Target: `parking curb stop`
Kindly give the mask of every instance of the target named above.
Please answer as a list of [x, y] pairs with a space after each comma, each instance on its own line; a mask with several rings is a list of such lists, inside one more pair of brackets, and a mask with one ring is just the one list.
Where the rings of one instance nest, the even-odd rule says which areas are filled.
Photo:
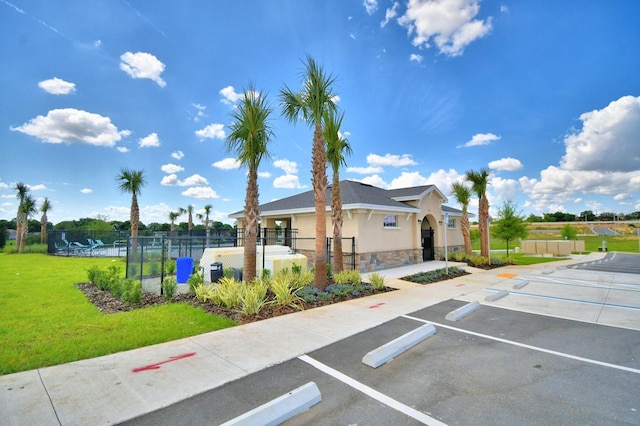
[[436, 327], [432, 324], [425, 324], [389, 342], [366, 354], [362, 359], [362, 363], [371, 367], [376, 368], [390, 360], [436, 333]]

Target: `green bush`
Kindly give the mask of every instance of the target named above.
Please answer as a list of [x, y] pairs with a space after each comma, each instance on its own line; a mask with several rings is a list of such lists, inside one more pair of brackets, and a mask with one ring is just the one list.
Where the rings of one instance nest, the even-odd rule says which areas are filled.
[[177, 289], [177, 281], [175, 277], [169, 277], [165, 278], [162, 284], [163, 294], [166, 299], [170, 300], [174, 295]]
[[138, 304], [142, 299], [142, 285], [141, 281], [132, 279], [124, 279], [120, 280], [120, 284], [121, 294], [120, 299], [125, 302], [132, 304]]
[[165, 263], [165, 271], [167, 275], [174, 275], [176, 272], [176, 266], [175, 261], [170, 260]]
[[245, 315], [253, 315], [258, 314], [263, 307], [267, 304], [266, 295], [268, 288], [268, 284], [261, 280], [256, 280], [251, 283], [240, 286], [245, 288], [241, 291], [239, 307], [240, 312]]
[[195, 272], [190, 275], [187, 281], [187, 283], [189, 286], [189, 291], [191, 294], [195, 294], [195, 290], [198, 285], [204, 284], [204, 276], [203, 274], [199, 272]]
[[370, 282], [374, 289], [378, 290], [382, 290], [386, 287], [385, 285], [385, 281], [384, 277], [377, 273], [371, 273], [369, 277]]
[[345, 270], [347, 271], [342, 271], [334, 275], [334, 281], [338, 284], [349, 284], [357, 286], [361, 284], [361, 275], [359, 271], [353, 270]]
[[270, 284], [270, 289], [274, 295], [276, 304], [280, 306], [289, 306], [298, 309], [302, 309], [301, 305], [298, 303], [303, 299], [296, 294], [296, 288], [291, 285], [286, 276], [280, 276], [273, 279]]
[[158, 263], [159, 262], [154, 261], [150, 263], [149, 267], [149, 271], [150, 275], [158, 275], [159, 273], [160, 267]]

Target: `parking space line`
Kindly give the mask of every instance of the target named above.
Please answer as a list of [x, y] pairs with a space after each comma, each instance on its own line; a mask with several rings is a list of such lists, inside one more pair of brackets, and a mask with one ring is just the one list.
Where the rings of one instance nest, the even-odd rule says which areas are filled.
[[[623, 283], [611, 282], [606, 285], [595, 285], [589, 283], [600, 283], [603, 281], [562, 278], [564, 280], [581, 282], [584, 284], [579, 284], [568, 282], [563, 282], [556, 278], [554, 279], [536, 276], [534, 277], [526, 277], [529, 281], [537, 283], [550, 284], [555, 284], [565, 286], [586, 288], [595, 289], [610, 289], [620, 291], [640, 292], [640, 288], [640, 284], [630, 283]], [[612, 287], [613, 284], [621, 286], [639, 287], [639, 289], [631, 288], [630, 289], [622, 288]]]
[[[611, 307], [625, 309], [636, 310], [640, 310], [639, 306], [624, 305], [618, 304], [613, 304], [601, 302], [596, 302], [579, 299], [567, 298], [555, 296], [550, 296], [531, 293], [514, 291], [510, 291], [509, 294], [514, 295], [537, 298], [553, 300], [561, 301], [565, 301], [582, 304], [592, 305], [606, 307]], [[502, 289], [487, 288], [484, 290], [498, 292]]]
[[319, 370], [359, 391], [376, 400], [416, 420], [428, 425], [442, 426], [446, 426], [446, 424], [398, 401], [334, 369], [306, 355], [303, 355], [298, 358]]
[[427, 320], [407, 315], [402, 315], [402, 317], [428, 324], [432, 324], [437, 327], [441, 327], [462, 333], [471, 335], [519, 347], [566, 358], [605, 367], [624, 371], [636, 374], [640, 374], [640, 369], [633, 368], [609, 363], [560, 352], [526, 344], [479, 333]]

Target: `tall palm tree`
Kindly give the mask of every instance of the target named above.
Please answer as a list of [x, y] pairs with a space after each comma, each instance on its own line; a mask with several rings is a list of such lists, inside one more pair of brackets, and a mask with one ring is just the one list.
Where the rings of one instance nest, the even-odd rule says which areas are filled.
[[194, 206], [192, 205], [188, 205], [187, 210], [186, 208], [185, 212], [188, 213], [188, 232], [190, 236], [193, 226], [193, 216]]
[[19, 210], [22, 217], [24, 221], [21, 228], [22, 235], [20, 240], [20, 244], [18, 250], [19, 253], [22, 253], [27, 239], [28, 223], [29, 218], [38, 211], [36, 205], [36, 201], [31, 195], [27, 193], [24, 197], [20, 206]]
[[178, 211], [174, 212], [169, 212], [169, 215], [168, 215], [170, 222], [170, 232], [173, 232], [175, 228], [175, 220], [182, 214]]
[[22, 211], [22, 206], [25, 198], [29, 192], [28, 186], [22, 182], [17, 182], [14, 188], [16, 191], [16, 196], [19, 200], [17, 213], [16, 218], [16, 244], [19, 250], [22, 245], [23, 228], [24, 222]]
[[489, 217], [489, 203], [486, 194], [490, 172], [488, 169], [484, 168], [478, 171], [469, 170], [465, 175], [466, 180], [470, 182], [473, 192], [475, 192], [479, 199], [478, 217], [479, 221], [479, 228], [481, 244], [481, 255], [485, 257], [489, 257], [489, 230], [487, 221]]
[[339, 170], [342, 165], [346, 166], [346, 162], [345, 155], [352, 155], [352, 150], [348, 140], [341, 135], [340, 130], [344, 117], [344, 113], [339, 113], [335, 109], [333, 114], [328, 115], [325, 119], [324, 135], [327, 147], [327, 160], [332, 168], [332, 184], [331, 215], [333, 230], [333, 249], [334, 255], [332, 269], [335, 273], [343, 271], [342, 230], [343, 221], [342, 212], [342, 201], [341, 196]]
[[41, 205], [40, 210], [42, 214], [40, 222], [41, 224], [40, 237], [41, 235], [41, 244], [46, 244], [46, 235], [48, 219], [47, 214], [52, 208], [52, 204], [48, 198], [44, 198], [44, 199]]
[[470, 236], [470, 225], [468, 213], [468, 208], [472, 193], [470, 188], [463, 183], [459, 182], [452, 183], [452, 194], [455, 198], [462, 208], [461, 230], [463, 235], [465, 247], [465, 251], [468, 255], [472, 253], [472, 248]]
[[124, 167], [122, 167], [119, 174], [116, 177], [117, 187], [122, 192], [131, 194], [130, 223], [131, 228], [132, 246], [135, 250], [137, 246], [137, 239], [140, 217], [138, 201], [138, 196], [146, 183], [143, 170], [134, 170]]
[[326, 191], [328, 184], [326, 170], [326, 150], [323, 131], [323, 122], [325, 117], [333, 113], [336, 108], [334, 101], [336, 94], [332, 92], [335, 78], [325, 72], [311, 57], [307, 56], [304, 70], [301, 74], [303, 82], [303, 89], [299, 92], [294, 92], [286, 86], [280, 92], [280, 98], [282, 106], [282, 115], [295, 124], [299, 120], [304, 121], [314, 129], [312, 152], [312, 181], [315, 203], [316, 230], [315, 241], [315, 286], [324, 291], [327, 285], [326, 228]]
[[204, 214], [197, 214], [198, 219], [203, 220], [205, 226], [206, 236], [205, 246], [207, 247], [209, 246], [210, 228], [209, 230], [210, 221], [209, 217], [212, 210], [212, 204], [208, 204], [204, 206]]
[[256, 251], [259, 215], [258, 169], [262, 158], [269, 157], [268, 144], [274, 133], [268, 119], [273, 110], [267, 103], [266, 96], [256, 91], [251, 83], [244, 92], [242, 102], [230, 113], [232, 121], [229, 127], [231, 131], [225, 142], [227, 151], [235, 154], [240, 164], [247, 167], [247, 185], [244, 209], [244, 231], [245, 235], [243, 277], [246, 282], [252, 281], [256, 274]]

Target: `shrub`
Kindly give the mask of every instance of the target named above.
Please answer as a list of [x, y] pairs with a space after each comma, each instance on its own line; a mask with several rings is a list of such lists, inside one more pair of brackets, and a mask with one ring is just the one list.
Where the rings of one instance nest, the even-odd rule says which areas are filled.
[[189, 291], [191, 294], [195, 294], [195, 288], [199, 285], [200, 285], [204, 283], [204, 277], [203, 273], [197, 272], [190, 275], [187, 281], [187, 283], [189, 286]]
[[239, 311], [245, 315], [254, 315], [259, 313], [261, 309], [267, 304], [266, 295], [268, 286], [261, 280], [254, 280], [256, 281], [243, 286], [244, 288], [240, 297], [240, 304]]
[[286, 277], [277, 277], [271, 281], [270, 288], [275, 297], [275, 303], [280, 306], [289, 306], [298, 309], [302, 309], [299, 303], [303, 299], [296, 294], [296, 288], [292, 287]]
[[162, 284], [163, 294], [166, 299], [170, 300], [173, 296], [175, 293], [177, 289], [177, 281], [175, 277], [168, 277], [166, 278], [165, 278]]
[[356, 286], [361, 284], [361, 276], [359, 271], [353, 270], [349, 270], [345, 271], [342, 271], [334, 275], [334, 281], [338, 284], [347, 284], [356, 285]]
[[261, 279], [266, 280], [272, 279], [271, 278], [271, 272], [270, 270], [265, 268], [266, 269], [262, 269], [261, 275]]
[[141, 281], [132, 279], [126, 279], [120, 280], [121, 296], [121, 300], [127, 302], [131, 304], [137, 304], [141, 302], [142, 296], [142, 285]]
[[159, 273], [160, 267], [158, 263], [159, 262], [154, 261], [150, 263], [149, 270], [150, 275], [158, 275]]
[[131, 277], [135, 277], [137, 273], [137, 265], [133, 265], [133, 264], [129, 266], [128, 273], [129, 271], [128, 275]]
[[209, 300], [214, 300], [213, 295], [214, 297], [214, 293], [213, 286], [209, 285], [201, 284], [196, 287], [195, 291], [195, 295], [197, 299], [203, 302], [205, 302]]
[[239, 282], [232, 278], [225, 277], [222, 278], [214, 285], [211, 299], [214, 303], [229, 308], [235, 308], [240, 306], [242, 296], [243, 286]]
[[165, 264], [165, 272], [169, 275], [174, 275], [176, 272], [176, 266], [175, 261], [170, 260], [166, 263]]
[[385, 288], [385, 280], [383, 276], [382, 276], [378, 273], [374, 273], [370, 274], [369, 279], [373, 288], [377, 290], [381, 290]]

